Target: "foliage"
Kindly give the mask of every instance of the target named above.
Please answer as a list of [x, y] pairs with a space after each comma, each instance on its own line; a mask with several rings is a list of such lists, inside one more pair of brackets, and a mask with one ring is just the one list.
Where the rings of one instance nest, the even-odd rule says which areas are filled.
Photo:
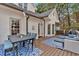
[[53, 8], [55, 8], [56, 3], [55, 5], [55, 3], [40, 3], [36, 6], [37, 8], [36, 12], [40, 13], [44, 12]]
[[[72, 19], [77, 20], [74, 18], [77, 18], [73, 16], [76, 16], [76, 12], [79, 12], [79, 3], [41, 3], [37, 5], [37, 9], [36, 12], [41, 13], [46, 11], [50, 9], [56, 8], [60, 22], [61, 22], [61, 25], [63, 25], [63, 29], [67, 29], [74, 28], [79, 29], [79, 23], [75, 23], [70, 20]], [[66, 20], [66, 22], [63, 21]]]
[[79, 23], [72, 23], [71, 28], [76, 29], [78, 29], [79, 31]]

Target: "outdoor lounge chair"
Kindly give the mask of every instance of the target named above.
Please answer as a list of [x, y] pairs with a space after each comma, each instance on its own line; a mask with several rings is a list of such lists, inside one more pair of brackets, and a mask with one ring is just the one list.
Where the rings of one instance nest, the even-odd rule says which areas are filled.
[[57, 37], [58, 38], [54, 40], [55, 44], [57, 47], [58, 48], [63, 49], [64, 48], [64, 44], [65, 40], [71, 40], [75, 41], [78, 40], [79, 36], [78, 38], [76, 35], [69, 34], [69, 36], [63, 36], [61, 35]]
[[69, 36], [60, 35], [58, 36], [57, 36], [55, 40], [54, 39], [55, 45], [56, 47], [62, 49], [64, 48], [64, 39], [67, 39], [68, 37]]
[[57, 39], [53, 41], [56, 43], [54, 43], [57, 48], [63, 49], [64, 47], [64, 39]]

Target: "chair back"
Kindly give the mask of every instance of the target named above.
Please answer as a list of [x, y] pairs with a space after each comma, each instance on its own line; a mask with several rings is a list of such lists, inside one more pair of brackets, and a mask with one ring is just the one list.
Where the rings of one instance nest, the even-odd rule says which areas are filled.
[[36, 33], [32, 33], [31, 35], [33, 39], [35, 39], [37, 35]]
[[31, 34], [32, 33], [28, 32], [27, 36], [30, 36]]
[[35, 39], [37, 35], [38, 34], [34, 33], [28, 32], [27, 37]]
[[5, 40], [4, 43], [4, 49], [7, 49], [12, 48], [12, 44], [10, 40]]

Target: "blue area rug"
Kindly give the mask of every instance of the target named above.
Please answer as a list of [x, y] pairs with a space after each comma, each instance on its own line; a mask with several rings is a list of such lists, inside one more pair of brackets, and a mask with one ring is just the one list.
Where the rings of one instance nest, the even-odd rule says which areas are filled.
[[43, 43], [49, 46], [57, 48], [63, 49], [63, 47], [62, 43], [56, 42], [53, 40], [58, 40], [60, 38], [49, 38], [45, 40], [44, 39]]
[[44, 39], [43, 43], [52, 47], [55, 47], [54, 43], [55, 45], [54, 40], [54, 38], [50, 38], [45, 40]]
[[[29, 49], [28, 53], [27, 50], [25, 47], [20, 47], [18, 51], [18, 55], [21, 56], [40, 56], [40, 53], [41, 55], [43, 51], [38, 48], [34, 47], [33, 48], [33, 52], [32, 49]], [[0, 45], [0, 56], [4, 56], [4, 52], [3, 45]], [[17, 55], [13, 52], [9, 52], [8, 51], [7, 56], [15, 56]]]

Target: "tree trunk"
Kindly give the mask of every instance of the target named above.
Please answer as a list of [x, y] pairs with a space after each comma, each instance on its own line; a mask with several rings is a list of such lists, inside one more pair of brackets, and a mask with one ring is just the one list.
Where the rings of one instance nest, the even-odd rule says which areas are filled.
[[67, 15], [68, 19], [68, 25], [71, 26], [70, 19], [69, 7], [67, 3], [67, 13], [68, 17]]

